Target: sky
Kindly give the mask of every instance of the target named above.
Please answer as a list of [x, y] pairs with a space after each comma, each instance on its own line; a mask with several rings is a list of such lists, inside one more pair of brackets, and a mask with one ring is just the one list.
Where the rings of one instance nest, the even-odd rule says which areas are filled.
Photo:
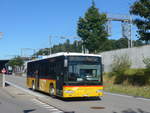
[[[11, 58], [15, 56], [22, 55], [32, 54], [34, 49], [36, 51], [42, 48], [50, 47], [49, 41], [49, 37], [51, 37], [52, 46], [61, 43], [65, 41], [65, 39], [61, 39], [60, 37], [66, 37], [70, 39], [71, 41], [76, 40], [71, 37], [76, 37], [77, 35], [76, 30], [77, 32], [77, 24], [79, 17], [84, 17], [84, 14], [91, 5], [91, 0], [0, 0], [0, 32], [3, 32], [3, 36], [0, 39], [0, 59], [6, 59]], [[136, 0], [95, 0], [96, 7], [98, 8], [100, 13], [127, 15], [129, 14], [129, 9], [130, 5]], [[113, 25], [112, 29], [112, 35], [110, 38], [118, 39], [121, 38], [121, 30], [120, 24], [116, 22], [116, 23], [111, 24]], [[30, 49], [25, 49], [25, 48], [29, 48]]]

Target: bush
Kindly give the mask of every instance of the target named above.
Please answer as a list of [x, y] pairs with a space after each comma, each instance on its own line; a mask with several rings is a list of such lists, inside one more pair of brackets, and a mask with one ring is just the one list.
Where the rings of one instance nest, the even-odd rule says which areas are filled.
[[148, 69], [145, 69], [145, 75], [147, 79], [146, 82], [146, 84], [150, 85], [150, 69], [146, 68]]
[[111, 66], [112, 66], [112, 72], [121, 72], [125, 71], [125, 70], [130, 68], [131, 64], [131, 61], [130, 61], [128, 56], [125, 54], [120, 56], [115, 55], [113, 59], [113, 62]]
[[110, 72], [111, 73], [107, 73], [107, 75], [112, 81], [112, 77], [113, 79], [112, 83], [118, 84], [131, 85], [136, 85], [141, 86], [146, 85], [150, 85], [150, 70], [148, 69], [128, 69], [126, 70], [125, 70], [123, 74], [121, 75], [123, 76], [115, 76], [114, 73]]
[[143, 61], [146, 67], [145, 74], [147, 77], [147, 84], [150, 84], [150, 58], [144, 58]]
[[136, 85], [145, 85], [147, 82], [147, 76], [145, 74], [145, 69], [129, 69], [124, 72], [124, 76], [126, 76], [126, 82], [127, 80], [129, 84]]
[[146, 66], [147, 69], [150, 69], [150, 58], [144, 58], [143, 61]]
[[128, 69], [129, 69], [131, 65], [131, 61], [130, 61], [128, 56], [125, 54], [124, 54], [120, 56], [115, 55], [117, 56], [114, 56], [113, 62], [111, 66], [112, 68], [112, 75], [115, 75], [116, 76], [114, 82], [114, 83], [119, 84], [123, 83], [124, 79], [125, 79], [124, 76], [124, 72]]
[[112, 66], [112, 73], [111, 71], [108, 75], [111, 77], [115, 76], [114, 83], [117, 84], [125, 84], [138, 85], [140, 86], [150, 84], [150, 58], [146, 58], [142, 61], [145, 63], [146, 67], [146, 69], [130, 69], [131, 63], [131, 61], [130, 61], [128, 56], [127, 55], [117, 56], [118, 55], [114, 56], [113, 62], [111, 66]]
[[135, 75], [140, 76], [144, 76], [144, 73], [145, 69], [129, 69], [125, 71], [124, 74], [126, 76], [134, 76]]

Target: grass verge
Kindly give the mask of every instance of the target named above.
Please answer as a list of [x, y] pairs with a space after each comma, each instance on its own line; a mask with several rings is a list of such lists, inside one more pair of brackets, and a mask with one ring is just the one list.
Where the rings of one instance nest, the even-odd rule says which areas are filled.
[[104, 91], [109, 92], [121, 94], [124, 94], [134, 96], [142, 97], [146, 98], [150, 98], [150, 86], [134, 86], [126, 84], [120, 85], [113, 84], [113, 78], [111, 78], [104, 76]]

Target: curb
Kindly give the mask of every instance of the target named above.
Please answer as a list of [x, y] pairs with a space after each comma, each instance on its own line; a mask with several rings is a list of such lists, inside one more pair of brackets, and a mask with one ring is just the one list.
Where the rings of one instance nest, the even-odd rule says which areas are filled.
[[6, 83], [10, 85], [23, 91], [29, 94], [40, 98], [45, 96], [43, 96], [43, 95], [35, 93], [36, 92], [31, 91], [28, 89], [26, 89], [15, 84], [8, 81], [5, 81]]

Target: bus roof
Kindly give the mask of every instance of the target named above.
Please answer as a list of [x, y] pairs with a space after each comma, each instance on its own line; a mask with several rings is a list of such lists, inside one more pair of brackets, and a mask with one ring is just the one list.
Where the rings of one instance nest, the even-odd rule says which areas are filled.
[[57, 53], [46, 56], [44, 56], [44, 58], [37, 59], [28, 61], [29, 62], [43, 60], [48, 58], [52, 58], [62, 56], [90, 56], [101, 57], [101, 55], [95, 54], [90, 54], [80, 53], [66, 52], [59, 52], [61, 53]]

